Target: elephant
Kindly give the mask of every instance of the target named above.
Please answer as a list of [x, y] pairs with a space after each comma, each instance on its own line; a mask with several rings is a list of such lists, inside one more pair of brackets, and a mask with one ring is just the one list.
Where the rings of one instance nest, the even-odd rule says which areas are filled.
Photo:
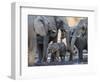
[[51, 55], [51, 62], [59, 62], [61, 59], [61, 62], [64, 62], [65, 60], [66, 50], [67, 50], [64, 42], [59, 42], [61, 43], [53, 43], [49, 45], [48, 49], [48, 53], [52, 54]]
[[56, 42], [57, 40], [57, 28], [55, 22], [55, 20], [53, 16], [41, 16], [43, 15], [39, 16], [33, 15], [28, 15], [28, 47], [30, 48], [31, 46], [31, 48], [34, 52], [34, 54], [32, 56], [38, 52], [39, 58], [37, 63], [38, 63], [46, 62], [47, 60], [47, 56], [46, 58], [47, 54], [47, 50], [48, 44], [50, 41]]
[[[87, 46], [88, 48], [87, 38], [88, 40], [88, 26], [87, 28], [88, 24], [88, 19], [86, 18], [82, 18], [84, 19], [81, 19], [75, 29], [74, 28], [72, 32], [70, 32], [70, 41], [72, 52], [75, 44], [76, 48], [77, 46], [78, 52], [79, 62], [82, 62], [83, 60], [83, 51], [84, 49], [88, 50]], [[73, 55], [71, 55], [70, 59], [72, 60], [73, 59]]]
[[85, 19], [80, 21], [80, 22], [83, 22], [83, 26], [82, 24], [81, 27], [82, 32], [81, 32], [79, 37], [76, 37], [76, 39], [75, 44], [78, 49], [79, 55], [79, 63], [82, 62], [83, 62], [83, 51], [84, 49], [88, 51], [88, 26], [87, 28], [88, 24], [87, 26], [88, 22], [87, 19]]

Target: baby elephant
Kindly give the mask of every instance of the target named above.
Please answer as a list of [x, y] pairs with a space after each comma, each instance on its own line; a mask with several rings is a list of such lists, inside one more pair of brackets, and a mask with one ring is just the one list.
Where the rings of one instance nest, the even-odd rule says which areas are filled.
[[61, 42], [59, 43], [53, 43], [49, 45], [48, 49], [48, 53], [51, 54], [51, 60], [49, 61], [54, 62], [60, 62], [58, 61], [64, 62], [65, 61], [66, 49], [67, 51], [66, 46], [64, 43], [65, 42]]

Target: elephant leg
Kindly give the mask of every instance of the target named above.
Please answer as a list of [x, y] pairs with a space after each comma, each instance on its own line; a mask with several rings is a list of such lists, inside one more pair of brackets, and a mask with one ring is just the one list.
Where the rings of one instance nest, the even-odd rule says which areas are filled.
[[63, 58], [64, 57], [60, 56], [61, 60], [61, 62], [63, 62]]
[[41, 63], [42, 62], [43, 54], [43, 44], [37, 44], [38, 46], [38, 50], [39, 58], [38, 62]]
[[45, 62], [47, 61], [47, 53], [48, 41], [48, 36], [44, 36], [43, 43], [43, 49], [42, 47], [43, 51], [43, 56], [42, 61]]
[[54, 54], [56, 54], [56, 58], [57, 62], [59, 62], [59, 58], [60, 54], [59, 55], [59, 50]]
[[82, 62], [83, 60], [83, 54], [82, 49], [79, 49], [79, 62]]
[[65, 56], [62, 57], [62, 62], [65, 62]]
[[84, 44], [80, 38], [77, 39], [75, 44], [78, 50], [78, 59], [79, 63], [83, 61], [83, 48]]
[[70, 33], [68, 32], [66, 32], [66, 40], [67, 48], [70, 53], [69, 61], [72, 61], [73, 59], [73, 54], [71, 42]]
[[53, 53], [51, 56], [50, 62], [54, 62], [54, 58], [55, 58]]
[[60, 52], [60, 57], [62, 63], [64, 60], [63, 52]]
[[73, 59], [73, 52], [74, 51], [70, 50], [70, 54], [69, 61], [72, 61]]
[[69, 32], [66, 32], [66, 39], [67, 49], [71, 48], [70, 47], [70, 37]]

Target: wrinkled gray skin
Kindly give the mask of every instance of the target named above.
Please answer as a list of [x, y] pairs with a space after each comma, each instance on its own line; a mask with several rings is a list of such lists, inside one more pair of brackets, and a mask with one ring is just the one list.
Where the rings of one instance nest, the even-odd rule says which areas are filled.
[[[65, 61], [66, 50], [67, 50], [65, 45], [64, 42], [60, 42], [60, 43], [53, 43], [49, 45], [49, 47], [48, 47], [48, 55], [50, 53], [51, 54], [51, 60], [50, 60], [51, 62], [56, 62], [56, 61], [59, 62], [59, 61], [61, 59], [62, 62], [64, 62]], [[61, 58], [59, 59], [59, 58]]]
[[39, 57], [39, 61], [37, 62], [46, 62], [47, 58], [46, 60], [47, 56], [46, 58], [47, 54], [46, 56], [47, 52], [46, 54], [47, 50], [48, 44], [50, 41], [55, 41], [56, 43], [57, 37], [57, 30], [54, 17], [50, 16], [35, 16], [29, 15], [28, 18], [28, 46], [29, 44], [28, 48], [34, 50], [34, 54], [36, 54], [36, 51], [38, 51]]

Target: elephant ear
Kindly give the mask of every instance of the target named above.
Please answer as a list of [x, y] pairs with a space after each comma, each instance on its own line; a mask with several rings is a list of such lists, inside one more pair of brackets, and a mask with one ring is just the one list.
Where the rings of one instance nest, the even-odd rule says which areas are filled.
[[48, 31], [49, 27], [48, 24], [49, 26], [49, 21], [48, 16], [41, 16], [44, 23], [44, 27], [46, 34]]
[[77, 28], [81, 28], [84, 27], [86, 29], [88, 26], [88, 18], [82, 18], [84, 19], [80, 19], [79, 24], [78, 22]]
[[41, 16], [36, 16], [38, 17], [34, 18], [34, 28], [36, 33], [42, 36], [45, 36], [46, 34], [46, 29], [43, 27], [45, 27], [44, 24], [46, 23], [43, 23], [44, 21]]

